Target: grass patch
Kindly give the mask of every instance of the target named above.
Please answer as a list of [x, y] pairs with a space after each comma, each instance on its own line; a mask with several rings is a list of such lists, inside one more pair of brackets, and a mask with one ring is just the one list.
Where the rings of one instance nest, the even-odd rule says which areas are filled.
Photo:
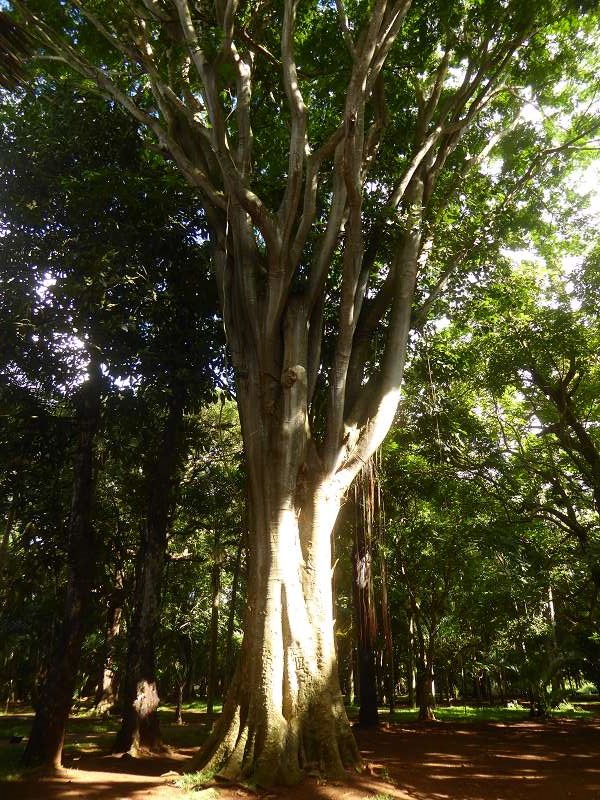
[[[464, 723], [487, 722], [517, 722], [530, 719], [528, 708], [516, 705], [507, 707], [439, 706], [435, 708], [435, 715], [438, 720]], [[593, 716], [593, 712], [582, 707], [578, 704], [563, 703], [551, 712], [551, 718], [568, 718], [579, 719]], [[385, 709], [381, 709], [382, 718], [395, 722], [413, 722], [418, 720], [418, 710], [407, 708], [398, 708], [391, 714]]]
[[552, 710], [551, 715], [558, 718], [562, 717], [579, 719], [588, 718], [594, 716], [593, 711], [587, 709], [580, 704], [573, 704], [569, 702], [565, 702], [560, 704], [557, 708]]
[[[203, 714], [207, 713], [207, 706], [205, 701], [198, 699], [182, 704], [182, 712], [200, 713]], [[174, 706], [170, 705], [159, 706], [159, 714], [163, 712], [174, 716]], [[222, 710], [222, 703], [215, 703], [213, 706], [213, 714], [220, 714]]]
[[213, 779], [215, 774], [215, 770], [202, 770], [192, 773], [188, 773], [183, 775], [174, 782], [175, 786], [188, 792], [195, 791], [205, 788]]
[[76, 716], [70, 718], [67, 727], [64, 751], [65, 756], [74, 756], [80, 753], [105, 752], [110, 751], [114, 737], [119, 727], [120, 721], [114, 718], [99, 719], [87, 716]]
[[[9, 715], [0, 717], [0, 780], [11, 781], [20, 778], [24, 771], [22, 763], [26, 744], [26, 738], [29, 733], [34, 716], [30, 715]], [[9, 743], [13, 737], [22, 737], [23, 741], [16, 743]]]
[[[23, 767], [23, 757], [27, 740], [33, 720], [33, 713], [26, 715], [10, 715], [0, 717], [0, 780], [17, 780], [31, 771]], [[75, 757], [82, 753], [109, 751], [120, 721], [114, 719], [100, 720], [85, 716], [74, 716], [69, 719], [63, 752], [67, 759]], [[22, 737], [23, 741], [16, 743], [9, 743], [12, 737]]]
[[205, 741], [210, 731], [210, 725], [199, 723], [194, 723], [181, 725], [161, 723], [161, 731], [164, 743], [175, 748], [198, 747]]
[[21, 778], [25, 771], [22, 762], [25, 748], [25, 744], [5, 744], [3, 741], [0, 745], [0, 781], [13, 781]]
[[[83, 754], [110, 752], [120, 721], [119, 717], [98, 718], [82, 710], [69, 718], [63, 753], [69, 765], [72, 760]], [[22, 765], [24, 751], [34, 716], [31, 712], [26, 714], [0, 715], [0, 781], [17, 780], [29, 772]], [[197, 747], [203, 744], [213, 723], [205, 718], [196, 719], [197, 708], [186, 711], [187, 719], [184, 725], [175, 725], [173, 708], [163, 707], [159, 712], [161, 731], [164, 743], [176, 749]], [[23, 741], [10, 744], [12, 737], [22, 737]]]
[[386, 793], [379, 793], [375, 795], [368, 795], [363, 799], [366, 800], [393, 800], [392, 796]]
[[7, 716], [0, 716], [0, 740], [7, 740], [15, 736], [27, 736], [31, 727], [33, 719], [33, 715], [29, 716], [15, 716], [9, 715]]

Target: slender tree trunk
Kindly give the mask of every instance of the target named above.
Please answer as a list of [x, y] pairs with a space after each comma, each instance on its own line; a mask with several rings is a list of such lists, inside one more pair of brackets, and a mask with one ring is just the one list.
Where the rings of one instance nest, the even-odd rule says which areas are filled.
[[173, 502], [180, 448], [180, 437], [183, 405], [179, 395], [175, 392], [163, 431], [159, 454], [149, 478], [149, 505], [147, 518], [142, 533], [137, 561], [133, 617], [128, 634], [128, 648], [123, 697], [124, 707], [121, 726], [113, 748], [114, 752], [128, 752], [135, 754], [141, 750], [159, 750], [162, 745], [157, 711], [159, 703], [156, 673], [155, 654], [156, 633], [160, 624], [160, 599], [166, 556], [168, 519]]
[[358, 687], [359, 683], [359, 663], [357, 647], [353, 644], [351, 651], [351, 679], [352, 689], [351, 698], [353, 706], [358, 707], [359, 703]]
[[417, 701], [419, 708], [419, 713], [418, 717], [420, 721], [431, 721], [435, 720], [434, 706], [435, 706], [434, 682], [433, 657], [433, 647], [430, 641], [427, 646], [423, 641], [420, 641], [419, 650], [419, 661], [417, 671]]
[[395, 706], [395, 673], [393, 649], [393, 637], [391, 623], [391, 617], [389, 607], [388, 593], [387, 570], [385, 555], [381, 553], [380, 560], [380, 569], [382, 585], [381, 597], [382, 619], [385, 647], [385, 651], [387, 671], [387, 681], [388, 705], [390, 713], [393, 713]]
[[9, 542], [16, 515], [15, 501], [13, 497], [7, 516], [3, 534], [0, 544], [0, 577], [5, 567], [8, 555]]
[[232, 579], [231, 593], [228, 611], [228, 617], [226, 635], [225, 658], [224, 683], [224, 694], [228, 689], [233, 675], [234, 669], [233, 639], [239, 582], [241, 569], [242, 556], [245, 545], [245, 535], [241, 535], [237, 546]]
[[363, 470], [355, 488], [355, 517], [354, 522], [355, 542], [353, 556], [353, 596], [359, 666], [359, 726], [364, 727], [373, 727], [378, 725], [376, 650], [376, 641], [377, 627], [373, 581], [373, 538], [374, 492], [373, 465], [370, 461]]
[[5, 658], [3, 668], [3, 673], [6, 677], [6, 691], [7, 691], [4, 711], [5, 715], [8, 714], [10, 704], [15, 702], [15, 694], [12, 663], [14, 658], [15, 653], [11, 650]]
[[207, 686], [207, 713], [210, 717], [213, 713], [218, 675], [218, 634], [221, 581], [221, 568], [219, 548], [219, 531], [214, 530], [213, 559], [211, 569], [211, 612], [208, 679]]
[[354, 670], [354, 648], [352, 648], [348, 655], [348, 666], [347, 677], [346, 696], [349, 702], [353, 702], [354, 698], [355, 689]]
[[117, 642], [121, 627], [122, 609], [121, 604], [122, 576], [119, 572], [117, 579], [117, 591], [113, 597], [109, 609], [106, 636], [103, 653], [101, 672], [94, 703], [94, 713], [101, 716], [109, 713], [116, 701], [117, 693], [115, 663], [115, 655]]
[[90, 521], [94, 484], [94, 441], [100, 419], [100, 370], [92, 363], [90, 378], [81, 388], [77, 403], [78, 438], [74, 461], [72, 502], [68, 532], [67, 567], [67, 583], [63, 621], [45, 680], [40, 693], [33, 725], [24, 757], [26, 764], [42, 763], [57, 769], [61, 766], [63, 742], [77, 677], [83, 639], [86, 631], [87, 614], [93, 581], [94, 552], [95, 546], [93, 531]]
[[417, 704], [417, 694], [416, 689], [417, 685], [415, 663], [415, 643], [414, 620], [412, 613], [409, 609], [407, 612], [408, 622], [408, 644], [407, 655], [406, 672], [408, 703], [411, 708], [415, 708]]
[[364, 566], [364, 562], [355, 553], [354, 561], [355, 583], [354, 589], [355, 599], [355, 611], [357, 619], [357, 649], [359, 684], [359, 726], [364, 727], [373, 727], [378, 725], [377, 687], [374, 637], [367, 627], [369, 623], [368, 612], [364, 605], [362, 596], [369, 588], [355, 584], [360, 578], [360, 571]]
[[183, 649], [185, 655], [184, 656], [187, 666], [183, 691], [183, 698], [186, 702], [190, 702], [194, 695], [194, 684], [195, 656], [191, 639], [190, 637], [186, 637], [186, 643]]
[[175, 724], [181, 725], [183, 724], [182, 711], [184, 684], [184, 683], [180, 681], [177, 687], [177, 703], [175, 713]]

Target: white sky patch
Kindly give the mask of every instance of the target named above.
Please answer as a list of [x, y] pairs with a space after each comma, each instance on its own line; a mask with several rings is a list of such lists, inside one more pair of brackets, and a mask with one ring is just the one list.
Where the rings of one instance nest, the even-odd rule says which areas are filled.
[[525, 249], [513, 250], [506, 248], [502, 248], [500, 251], [503, 256], [507, 258], [512, 262], [517, 265], [527, 262], [533, 263], [537, 265], [544, 265], [544, 259], [533, 251]]
[[50, 293], [50, 289], [55, 286], [57, 282], [56, 278], [49, 273], [45, 273], [44, 278], [40, 284], [36, 288], [36, 293], [42, 302], [46, 302]]
[[522, 120], [531, 124], [537, 127], [541, 127], [544, 117], [544, 116], [538, 107], [534, 103], [528, 100], [524, 104], [519, 115]]
[[448, 317], [442, 315], [442, 317], [433, 321], [432, 324], [436, 332], [443, 330], [449, 326], [451, 321]]
[[481, 163], [480, 172], [485, 175], [494, 178], [500, 177], [504, 163], [503, 159], [498, 157], [494, 157], [485, 160]]
[[569, 177], [567, 185], [577, 194], [583, 197], [587, 197], [589, 201], [589, 207], [587, 210], [591, 225], [596, 225], [600, 224], [600, 158], [597, 158], [588, 165], [581, 169], [577, 170]]
[[445, 86], [448, 88], [457, 88], [461, 86], [467, 73], [468, 63], [466, 59], [461, 62], [461, 65], [450, 67], [448, 70], [445, 82]]
[[584, 262], [584, 257], [580, 255], [568, 255], [563, 257], [562, 262], [562, 267], [564, 275], [571, 275], [572, 272], [582, 266], [583, 260]]

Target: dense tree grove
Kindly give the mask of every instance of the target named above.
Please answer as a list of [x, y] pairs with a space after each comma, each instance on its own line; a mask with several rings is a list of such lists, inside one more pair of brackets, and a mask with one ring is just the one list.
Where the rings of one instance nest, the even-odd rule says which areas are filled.
[[5, 519], [0, 542], [0, 688], [4, 704], [31, 704], [36, 715], [25, 753], [26, 761], [60, 767], [67, 719], [74, 703], [121, 719], [113, 751], [134, 754], [163, 747], [157, 708], [168, 700], [180, 722], [184, 703], [203, 698], [210, 716], [224, 703], [197, 763], [236, 781], [291, 784], [312, 770], [337, 777], [360, 760], [346, 710], [355, 701], [361, 726], [378, 725], [378, 707], [409, 703], [430, 721], [438, 701], [525, 702], [540, 716], [583, 685], [600, 688], [600, 444], [597, 220], [580, 184], [595, 162], [600, 116], [597, 79], [599, 19], [596, 3], [515, 0], [276, 2], [14, 0], [0, 19], [8, 56], [0, 61], [0, 239], [3, 281], [0, 287], [0, 505]]

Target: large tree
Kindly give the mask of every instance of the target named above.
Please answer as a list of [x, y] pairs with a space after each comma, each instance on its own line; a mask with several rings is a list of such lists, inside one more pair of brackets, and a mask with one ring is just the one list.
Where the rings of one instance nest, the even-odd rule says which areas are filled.
[[[74, 423], [72, 513], [66, 530], [68, 575], [64, 628], [49, 659], [49, 669], [37, 705], [37, 714], [26, 758], [59, 766], [66, 724], [76, 683], [82, 646], [91, 629], [101, 570], [92, 568], [94, 562], [111, 562], [99, 502], [91, 509], [94, 487], [110, 452], [143, 421], [144, 442], [131, 442], [110, 460], [125, 465], [127, 450], [138, 449], [134, 470], [147, 461], [147, 500], [139, 512], [146, 520], [139, 562], [138, 601], [129, 632], [133, 644], [124, 704], [129, 748], [137, 728], [140, 686], [149, 686], [155, 700], [154, 639], [158, 626], [158, 601], [167, 543], [167, 528], [182, 437], [178, 435], [184, 410], [196, 405], [209, 392], [221, 327], [214, 319], [213, 283], [209, 279], [198, 204], [180, 176], [161, 159], [145, 149], [134, 122], [118, 107], [109, 107], [102, 99], [75, 92], [68, 81], [47, 81], [4, 106], [0, 118], [3, 260], [7, 280], [2, 292], [0, 371], [6, 384], [2, 394], [13, 414], [20, 413], [18, 397], [28, 397], [36, 426], [49, 429]], [[13, 518], [19, 508], [10, 468], [6, 480]], [[18, 475], [22, 495], [29, 491], [29, 468]], [[100, 391], [106, 407], [102, 436], [96, 435], [100, 416]], [[152, 428], [165, 427], [161, 442], [153, 441]], [[9, 548], [10, 524], [5, 539], [0, 554]], [[94, 459], [94, 444], [103, 456]], [[36, 512], [45, 517], [43, 505]]]
[[[501, 0], [424, 3], [412, 10], [410, 0], [300, 3], [296, 1], [198, 4], [186, 0], [96, 1], [14, 0], [14, 7], [38, 41], [40, 62], [55, 70], [64, 65], [131, 113], [197, 190], [206, 214], [222, 313], [233, 364], [249, 480], [249, 572], [247, 625], [241, 665], [203, 759], [231, 777], [250, 776], [259, 784], [295, 781], [307, 766], [335, 774], [359, 758], [340, 696], [333, 639], [330, 537], [343, 494], [388, 431], [398, 403], [415, 296], [424, 314], [451, 274], [476, 247], [489, 247], [491, 231], [532, 171], [561, 149], [554, 137], [533, 148], [540, 134], [518, 116], [523, 96], [552, 95], [553, 80], [586, 60], [592, 23], [581, 15], [579, 4]], [[519, 136], [503, 180], [479, 168], [496, 143], [512, 133]], [[588, 132], [580, 124], [571, 141]]]

